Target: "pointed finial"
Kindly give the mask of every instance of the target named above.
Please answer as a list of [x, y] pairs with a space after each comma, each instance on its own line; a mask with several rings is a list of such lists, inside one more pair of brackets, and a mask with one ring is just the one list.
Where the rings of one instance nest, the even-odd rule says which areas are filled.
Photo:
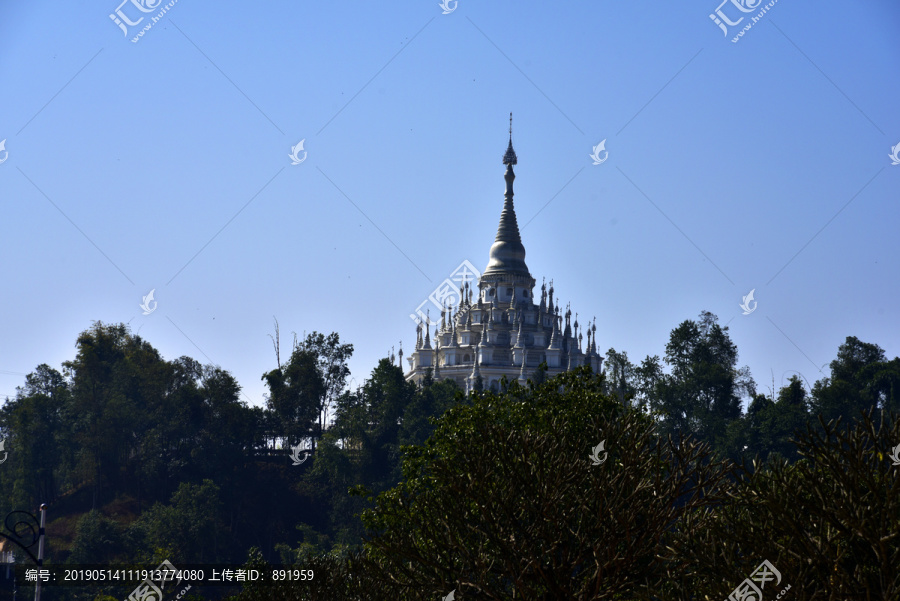
[[508, 147], [506, 152], [503, 158], [503, 164], [508, 165], [517, 165], [517, 159], [516, 154], [513, 148], [511, 137], [512, 125], [512, 113], [510, 113], [509, 141]]

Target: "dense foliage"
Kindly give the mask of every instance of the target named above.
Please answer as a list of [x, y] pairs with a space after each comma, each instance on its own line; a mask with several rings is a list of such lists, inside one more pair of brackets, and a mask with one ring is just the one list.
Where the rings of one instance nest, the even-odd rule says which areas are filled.
[[[900, 443], [900, 431], [887, 415], [900, 409], [900, 357], [889, 361], [880, 347], [848, 336], [826, 376], [812, 385], [794, 375], [779, 389], [760, 395], [747, 368], [739, 368], [737, 348], [714, 315], [705, 312], [673, 329], [663, 359], [652, 355], [635, 366], [624, 351], [608, 350], [602, 377], [582, 371], [551, 380], [539, 369], [530, 385], [464, 396], [450, 380], [412, 385], [392, 361], [384, 358], [357, 389], [347, 388], [352, 347], [334, 334], [313, 333], [295, 343], [283, 364], [275, 330], [276, 365], [261, 377], [269, 390], [264, 408], [243, 403], [239, 385], [227, 371], [185, 357], [169, 360], [124, 325], [96, 324], [77, 338], [75, 357], [59, 369], [39, 364], [0, 410], [0, 436], [9, 455], [0, 468], [0, 514], [50, 505], [47, 556], [54, 563], [158, 562], [244, 562], [318, 565], [323, 576], [302, 598], [439, 598], [455, 588], [457, 598], [651, 598], [691, 598], [688, 589], [723, 597], [763, 559], [770, 559], [806, 598], [832, 599], [809, 583], [826, 579], [832, 589], [876, 599], [897, 586], [882, 570], [896, 560], [898, 516], [888, 497], [897, 498], [887, 445]], [[587, 454], [603, 439], [608, 460], [592, 467]], [[298, 444], [312, 456], [301, 465], [293, 465], [288, 453]], [[246, 590], [242, 599], [278, 598], [279, 592]], [[301, 598], [295, 586], [283, 598]]]

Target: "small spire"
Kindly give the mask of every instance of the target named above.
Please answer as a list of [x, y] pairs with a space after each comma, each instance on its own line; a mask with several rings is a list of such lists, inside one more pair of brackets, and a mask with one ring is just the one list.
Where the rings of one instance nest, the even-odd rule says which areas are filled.
[[440, 353], [436, 352], [434, 357], [434, 361], [433, 378], [436, 382], [441, 380], [440, 367]]
[[525, 370], [527, 358], [527, 348], [523, 353], [520, 372], [519, 377], [519, 382], [524, 385], [526, 381]]
[[517, 165], [517, 157], [515, 152], [513, 148], [511, 136], [512, 128], [512, 113], [510, 113], [509, 140], [508, 148], [503, 158], [503, 164], [508, 165]]
[[518, 319], [518, 330], [516, 338], [516, 342], [514, 348], [524, 348], [523, 319]]
[[541, 287], [541, 295], [539, 309], [539, 311], [542, 315], [546, 310], [546, 300], [547, 296], [546, 287], [546, 282], [545, 277]]
[[558, 331], [559, 331], [557, 318], [554, 316], [552, 320], [553, 324], [550, 341], [549, 342], [548, 349], [556, 350], [560, 349], [560, 346], [558, 336]]
[[553, 298], [554, 291], [553, 280], [551, 279], [550, 283], [549, 292], [549, 296], [548, 309], [550, 313], [554, 313], [554, 309]]

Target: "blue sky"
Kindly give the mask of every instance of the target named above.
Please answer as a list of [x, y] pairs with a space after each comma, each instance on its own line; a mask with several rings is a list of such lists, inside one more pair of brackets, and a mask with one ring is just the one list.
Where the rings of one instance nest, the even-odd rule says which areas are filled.
[[[890, 0], [850, 3], [777, 1], [735, 42], [730, 41], [765, 5], [730, 2], [626, 3], [448, 2], [446, 15], [438, 2], [347, 3], [327, 2], [214, 3], [179, 0], [136, 42], [130, 41], [165, 5], [92, 1], [80, 4], [7, 2], [0, 5], [0, 141], [0, 287], [0, 397], [11, 394], [41, 362], [57, 367], [75, 354], [75, 339], [96, 320], [126, 323], [170, 359], [186, 354], [234, 373], [250, 403], [263, 403], [262, 373], [274, 367], [273, 316], [279, 319], [285, 349], [293, 332], [334, 331], [356, 347], [350, 369], [359, 384], [400, 339], [408, 352], [416, 339], [411, 313], [464, 259], [484, 269], [502, 206], [504, 154], [510, 110], [517, 154], [516, 209], [532, 275], [554, 279], [557, 296], [583, 318], [597, 316], [598, 348], [625, 350], [635, 363], [648, 354], [662, 355], [671, 329], [709, 309], [725, 324], [762, 392], [798, 371], [811, 382], [825, 375], [840, 343], [850, 334], [900, 356], [899, 169], [888, 156], [900, 140], [900, 5]], [[717, 9], [736, 25], [723, 34], [710, 17]], [[588, 155], [604, 139], [608, 159], [596, 166]], [[127, 37], [109, 16], [118, 10], [132, 22]], [[139, 304], [154, 289], [157, 310], [144, 316]], [[293, 166], [288, 154], [302, 139], [306, 160]], [[757, 306], [748, 316], [738, 306], [752, 288]]]

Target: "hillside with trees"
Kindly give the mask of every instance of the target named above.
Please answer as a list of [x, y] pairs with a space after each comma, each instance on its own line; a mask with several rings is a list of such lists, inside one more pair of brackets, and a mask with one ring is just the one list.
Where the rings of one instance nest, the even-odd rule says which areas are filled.
[[[451, 380], [412, 385], [390, 359], [382, 359], [358, 388], [347, 387], [353, 346], [335, 334], [312, 333], [293, 343], [284, 363], [276, 328], [274, 368], [260, 376], [268, 389], [264, 408], [242, 402], [240, 385], [226, 370], [184, 357], [169, 360], [124, 325], [96, 323], [77, 338], [75, 357], [61, 366], [38, 365], [0, 409], [0, 436], [9, 455], [0, 468], [0, 515], [49, 504], [46, 561], [53, 564], [208, 563], [292, 564], [318, 567], [316, 585], [244, 590], [239, 599], [436, 599], [455, 589], [456, 599], [665, 599], [724, 598], [765, 559], [777, 566], [796, 599], [890, 598], [900, 594], [900, 578], [889, 573], [900, 558], [900, 492], [889, 455], [900, 440], [900, 358], [888, 359], [881, 347], [850, 336], [838, 349], [828, 376], [811, 385], [797, 376], [767, 395], [759, 393], [748, 368], [738, 366], [738, 349], [714, 315], [707, 312], [674, 328], [663, 354], [633, 364], [624, 350], [608, 349], [602, 375], [582, 369], [549, 380], [540, 368], [525, 387], [506, 382], [498, 392], [462, 393]], [[100, 591], [47, 588], [43, 600], [99, 599]], [[588, 455], [603, 440], [607, 459], [593, 466]], [[305, 449], [309, 459], [294, 466], [290, 447]]]

